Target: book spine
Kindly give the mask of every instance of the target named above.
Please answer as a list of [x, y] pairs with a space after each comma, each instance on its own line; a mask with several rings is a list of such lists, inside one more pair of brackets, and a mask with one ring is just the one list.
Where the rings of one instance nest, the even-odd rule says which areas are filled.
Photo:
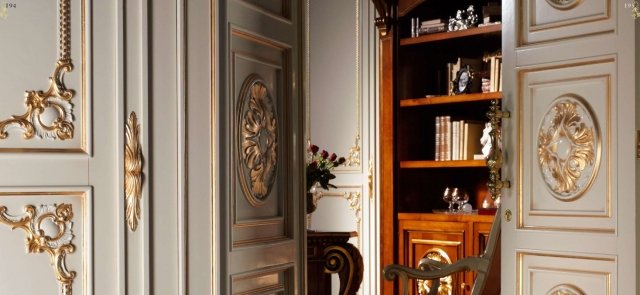
[[452, 133], [451, 122], [451, 118], [450, 116], [446, 116], [445, 123], [445, 146], [444, 151], [445, 155], [444, 156], [444, 160], [450, 161], [452, 159], [451, 156], [451, 145]]
[[459, 124], [458, 149], [458, 159], [461, 160], [466, 160], [464, 156], [464, 135], [465, 137], [464, 128], [465, 122], [466, 121], [462, 120], [460, 122], [459, 120]]
[[440, 146], [441, 148], [441, 126], [440, 121], [441, 123], [441, 117], [436, 115], [435, 120], [435, 151], [434, 160], [436, 161], [440, 161], [441, 159]]

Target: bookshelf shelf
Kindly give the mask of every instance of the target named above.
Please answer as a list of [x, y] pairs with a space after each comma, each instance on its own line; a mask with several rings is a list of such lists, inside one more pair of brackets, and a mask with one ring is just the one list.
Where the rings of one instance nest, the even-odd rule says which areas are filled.
[[460, 95], [446, 96], [435, 96], [431, 97], [419, 98], [402, 99], [400, 102], [400, 107], [413, 107], [420, 106], [441, 104], [462, 103], [478, 101], [487, 101], [502, 98], [502, 92], [492, 92], [488, 93], [476, 93]]
[[404, 38], [400, 39], [400, 46], [412, 45], [432, 42], [436, 41], [452, 39], [465, 37], [472, 36], [483, 35], [485, 34], [501, 32], [502, 28], [502, 24], [494, 24], [481, 27], [477, 27], [464, 30], [447, 32], [428, 34], [417, 37], [411, 38]]
[[444, 161], [440, 161], [424, 160], [422, 161], [400, 161], [400, 168], [408, 169], [431, 168], [460, 168], [487, 167], [486, 160], [464, 160]]

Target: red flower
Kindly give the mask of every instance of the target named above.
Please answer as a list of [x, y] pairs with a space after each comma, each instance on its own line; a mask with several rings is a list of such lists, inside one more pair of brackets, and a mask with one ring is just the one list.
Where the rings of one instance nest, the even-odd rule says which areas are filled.
[[319, 148], [319, 147], [315, 145], [312, 145], [308, 147], [309, 152], [310, 152], [315, 155], [318, 152]]
[[321, 153], [321, 157], [324, 159], [328, 159], [327, 158], [329, 155], [329, 153], [325, 150], [324, 149]]
[[329, 161], [334, 162], [336, 160], [337, 156], [335, 153], [332, 153], [329, 158]]
[[345, 163], [346, 159], [344, 157], [340, 157], [338, 160], [338, 165], [340, 165], [344, 163]]
[[317, 169], [318, 165], [317, 161], [314, 161], [310, 163], [309, 166], [310, 169]]

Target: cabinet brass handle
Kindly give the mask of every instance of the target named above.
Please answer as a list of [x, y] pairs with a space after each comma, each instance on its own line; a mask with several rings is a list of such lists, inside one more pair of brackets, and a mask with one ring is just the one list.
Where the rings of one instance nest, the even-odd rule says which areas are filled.
[[489, 181], [487, 184], [488, 189], [492, 199], [495, 200], [499, 198], [501, 194], [501, 188], [510, 188], [510, 181], [501, 179], [500, 171], [503, 164], [502, 147], [502, 139], [501, 124], [502, 118], [510, 118], [510, 112], [501, 110], [499, 104], [498, 100], [492, 100], [489, 112], [487, 112], [487, 116], [490, 120], [491, 130], [489, 134], [491, 139], [491, 148], [487, 160], [487, 165], [489, 169]]

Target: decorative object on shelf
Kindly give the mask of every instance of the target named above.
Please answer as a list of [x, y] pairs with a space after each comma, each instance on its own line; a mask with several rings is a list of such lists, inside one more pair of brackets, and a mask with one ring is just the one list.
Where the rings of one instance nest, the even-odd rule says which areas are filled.
[[473, 70], [471, 66], [467, 64], [460, 69], [456, 74], [456, 78], [452, 83], [452, 92], [457, 95], [467, 93], [469, 93], [471, 88], [473, 77]]
[[[451, 17], [449, 19], [448, 27], [448, 31], [455, 31], [464, 30], [476, 26], [478, 22], [478, 17], [475, 13], [473, 5], [469, 5], [466, 11], [458, 10], [456, 14], [455, 18]], [[463, 13], [465, 14], [463, 17]]]
[[491, 124], [492, 123], [486, 123], [484, 128], [483, 131], [483, 135], [480, 139], [480, 143], [482, 144], [482, 153], [484, 157], [484, 159], [488, 158], [492, 145], [490, 133], [492, 129]]
[[337, 188], [336, 186], [329, 183], [331, 180], [337, 178], [331, 171], [336, 167], [345, 163], [346, 159], [343, 157], [338, 158], [335, 153], [330, 154], [325, 150], [319, 151], [319, 147], [315, 145], [310, 144], [308, 148], [308, 156], [306, 168], [306, 178], [307, 188], [306, 192], [307, 200], [307, 214], [312, 213], [316, 207], [317, 197], [319, 193], [318, 188], [320, 187], [326, 190], [330, 188]]

